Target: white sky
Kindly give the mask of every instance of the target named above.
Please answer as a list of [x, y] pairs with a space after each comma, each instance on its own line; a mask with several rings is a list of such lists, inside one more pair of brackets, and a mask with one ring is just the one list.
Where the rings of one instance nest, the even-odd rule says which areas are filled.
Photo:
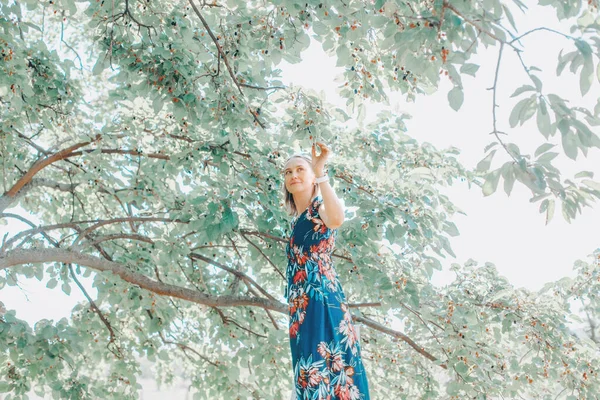
[[[574, 260], [586, 258], [598, 245], [596, 231], [600, 215], [598, 208], [587, 209], [570, 224], [565, 222], [558, 206], [553, 220], [548, 227], [544, 225], [544, 215], [537, 212], [539, 204], [529, 204], [530, 193], [520, 183], [516, 183], [512, 194], [507, 198], [500, 184], [496, 193], [486, 199], [476, 185], [469, 191], [464, 184], [443, 190], [459, 208], [468, 213], [467, 217], [457, 215], [454, 219], [462, 235], [450, 240], [458, 259], [442, 260], [446, 271], [452, 261], [462, 263], [472, 257], [482, 265], [486, 261], [493, 262], [502, 274], [516, 286], [536, 290], [546, 283], [571, 274]], [[408, 112], [413, 117], [408, 122], [408, 134], [421, 142], [430, 142], [440, 149], [452, 145], [461, 149], [460, 161], [468, 168], [475, 166], [484, 156], [483, 147], [490, 142], [492, 97], [488, 89], [492, 85], [498, 50], [497, 46], [489, 50], [481, 49], [479, 54], [470, 61], [481, 65], [476, 78], [463, 76], [465, 101], [458, 113], [450, 109], [446, 96], [452, 86], [446, 81], [435, 95], [417, 97], [416, 103], [406, 103], [400, 94], [393, 94], [392, 109]], [[525, 62], [544, 69], [538, 75], [543, 79], [545, 93], [555, 93], [593, 109], [599, 92], [599, 86], [596, 80], [591, 91], [581, 101], [578, 80], [566, 70], [560, 78], [554, 77], [558, 52], [563, 45], [572, 50], [572, 43], [557, 35], [547, 32], [536, 32], [523, 39]], [[22, 280], [23, 291], [13, 287], [5, 287], [0, 294], [0, 299], [10, 309], [17, 309], [17, 316], [32, 324], [42, 318], [57, 319], [69, 315], [72, 305], [85, 299], [75, 287], [69, 298], [60, 289], [60, 285], [54, 290], [45, 289], [45, 282]], [[516, 100], [509, 97], [517, 87], [529, 82], [514, 52], [507, 48], [504, 53], [498, 91], [498, 113], [499, 129], [509, 133], [505, 140], [517, 143], [522, 152], [531, 154], [544, 139], [535, 126], [534, 118], [522, 128], [509, 129], [508, 116]], [[336, 96], [335, 61], [326, 57], [316, 41], [304, 55], [302, 64], [290, 65], [284, 62], [280, 66], [284, 72], [284, 82], [324, 91], [327, 101], [344, 108], [345, 101]], [[535, 27], [546, 26], [568, 33], [570, 25], [551, 25], [556, 20], [550, 9], [533, 6], [527, 20], [514, 13], [521, 33]], [[593, 165], [590, 159], [599, 154], [592, 150], [586, 160], [580, 153], [576, 166], [563, 155], [554, 161], [566, 178], [581, 170], [594, 170], [596, 179], [600, 178], [600, 164]], [[7, 232], [17, 232], [28, 227], [11, 219], [10, 226], [0, 226], [0, 238]], [[453, 278], [449, 272], [435, 273], [433, 280], [434, 284], [445, 284]], [[372, 120], [381, 107], [368, 104], [366, 121]], [[492, 166], [496, 166], [505, 161], [504, 155], [498, 152]], [[96, 292], [85, 279], [84, 283], [92, 297]], [[23, 213], [23, 209], [15, 208], [7, 212]], [[555, 135], [553, 143], [560, 143]]]

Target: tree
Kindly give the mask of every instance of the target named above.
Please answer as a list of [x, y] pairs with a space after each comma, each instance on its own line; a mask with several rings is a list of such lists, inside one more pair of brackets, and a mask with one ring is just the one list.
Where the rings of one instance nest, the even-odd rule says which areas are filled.
[[[473, 171], [456, 162], [457, 149], [439, 150], [408, 137], [404, 115], [380, 114], [377, 122], [349, 131], [341, 125], [350, 118], [362, 118], [366, 101], [384, 102], [389, 91], [400, 90], [409, 99], [435, 92], [443, 78], [455, 83], [448, 95], [450, 107], [459, 110], [463, 100], [461, 77], [476, 74], [478, 66], [468, 60], [482, 46], [498, 46], [498, 72], [506, 50], [521, 55], [527, 35], [563, 35], [573, 44], [558, 60], [557, 75], [567, 67], [579, 76], [582, 96], [591, 89], [600, 51], [598, 2], [543, 0], [542, 4], [556, 9], [558, 20], [576, 20], [569, 34], [542, 27], [519, 34], [511, 12], [527, 10], [523, 2], [477, 1], [366, 2], [362, 1], [299, 2], [197, 1], [148, 1], [0, 0], [2, 61], [0, 79], [2, 175], [1, 221], [21, 220], [32, 227], [4, 240], [0, 249], [0, 288], [27, 279], [47, 280], [48, 289], [83, 290], [89, 303], [76, 306], [70, 319], [40, 321], [33, 328], [6, 309], [0, 319], [0, 390], [9, 399], [22, 399], [31, 388], [61, 398], [136, 398], [139, 355], [159, 364], [159, 378], [168, 381], [172, 364], [183, 366], [200, 398], [284, 398], [291, 387], [286, 307], [283, 298], [289, 218], [284, 212], [280, 193], [282, 160], [298, 145], [317, 137], [336, 142], [339, 156], [327, 171], [347, 205], [359, 208], [340, 230], [334, 256], [357, 323], [363, 324], [364, 352], [373, 393], [392, 393], [401, 399], [519, 397], [554, 399], [593, 398], [600, 388], [596, 346], [568, 330], [569, 300], [582, 296], [593, 297], [596, 260], [583, 269], [578, 282], [565, 278], [538, 294], [515, 289], [489, 264], [452, 265], [458, 278], [442, 290], [429, 283], [432, 273], [452, 250], [449, 237], [460, 234], [450, 218], [458, 210], [438, 189], [460, 178], [481, 186], [484, 196], [495, 192], [501, 176], [508, 194], [516, 181], [528, 187], [549, 222], [558, 200], [567, 221], [600, 196], [600, 186], [586, 170], [565, 181], [551, 162], [558, 155], [550, 142], [541, 143], [533, 158], [508, 141], [495, 117], [498, 74], [492, 88], [493, 136], [485, 157]], [[545, 141], [560, 133], [563, 154], [573, 159], [600, 144], [593, 127], [600, 125], [600, 101], [594, 110], [571, 106], [559, 94], [547, 93], [534, 65], [522, 64], [530, 80], [515, 89], [519, 100], [508, 121], [511, 128], [534, 117]], [[313, 37], [346, 68], [341, 94], [347, 98], [347, 110], [331, 107], [312, 92], [283, 86], [277, 66], [282, 60], [298, 63]], [[40, 226], [7, 210], [17, 204], [45, 222]], [[492, 157], [500, 150], [511, 160], [491, 170]], [[93, 299], [80, 280], [90, 278], [98, 294]], [[389, 327], [390, 314], [402, 320], [402, 331]], [[403, 249], [397, 253], [383, 246], [383, 239]]]

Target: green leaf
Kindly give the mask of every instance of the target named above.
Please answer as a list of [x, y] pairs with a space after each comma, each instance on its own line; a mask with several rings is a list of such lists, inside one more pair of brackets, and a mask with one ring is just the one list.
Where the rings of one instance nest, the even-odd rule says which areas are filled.
[[70, 295], [71, 291], [71, 288], [68, 282], [63, 282], [61, 286], [62, 291], [66, 294], [69, 295]]
[[449, 91], [448, 96], [449, 103], [452, 109], [453, 109], [457, 112], [461, 107], [463, 103], [464, 99], [464, 95], [463, 91], [460, 87], [456, 86], [454, 88]]
[[570, 124], [568, 120], [566, 119], [562, 119], [558, 121], [557, 126], [562, 135], [566, 135], [569, 132], [570, 128]]
[[580, 54], [576, 51], [575, 51], [568, 53], [563, 56], [562, 53], [562, 49], [559, 54], [559, 61], [557, 65], [556, 76], [560, 76], [562, 72], [570, 60], [572, 62], [575, 57], [579, 55]]
[[548, 199], [548, 205], [546, 211], [546, 225], [551, 221], [554, 215], [555, 207], [555, 200], [553, 199]]
[[542, 201], [539, 208], [539, 212], [541, 213], [545, 211], [546, 211], [548, 204], [549, 199], [546, 199]]
[[590, 171], [582, 171], [578, 173], [573, 177], [576, 178], [584, 178], [582, 177], [589, 178], [593, 178], [594, 174], [594, 172]]
[[92, 74], [94, 75], [98, 75], [108, 66], [107, 55], [103, 54], [105, 55], [100, 55], [96, 61], [92, 70]]
[[542, 87], [542, 81], [536, 76], [532, 74], [530, 74], [530, 78], [533, 80], [537, 91], [541, 91]]
[[523, 99], [518, 102], [513, 109], [509, 117], [509, 123], [512, 128], [516, 127], [519, 122], [523, 123], [527, 119], [526, 116], [529, 112], [528, 110], [531, 108], [532, 102], [535, 103], [535, 97], [534, 96], [527, 98]]
[[537, 148], [534, 154], [536, 157], [545, 152], [557, 145], [550, 143], [544, 143]]
[[587, 180], [582, 180], [582, 183], [594, 190], [600, 191], [600, 183], [595, 181], [589, 180], [585, 179]]
[[321, 41], [323, 37], [331, 31], [325, 24], [320, 21], [314, 21], [312, 25], [312, 30]]
[[345, 43], [341, 43], [338, 47], [336, 51], [337, 59], [336, 65], [337, 67], [341, 67], [350, 64], [351, 58], [349, 50]]
[[153, 101], [152, 105], [155, 113], [159, 113], [162, 109], [164, 104], [164, 99], [163, 101], [162, 95], [158, 94]]
[[445, 221], [443, 226], [443, 230], [451, 236], [455, 237], [460, 235], [458, 234], [460, 234], [458, 229], [454, 223], [447, 221]]
[[455, 381], [450, 381], [447, 386], [446, 389], [447, 394], [451, 396], [456, 396], [459, 392], [462, 386], [461, 384]]
[[495, 170], [487, 175], [484, 183], [482, 189], [484, 196], [488, 196], [492, 194], [496, 191], [500, 176], [500, 170]]
[[573, 132], [569, 131], [567, 133], [562, 135], [562, 143], [563, 149], [566, 155], [571, 159], [576, 160], [578, 152], [577, 141], [576, 135]]
[[515, 97], [525, 92], [531, 91], [535, 91], [535, 87], [534, 87], [530, 85], [523, 85], [515, 90], [515, 92], [509, 97]]
[[541, 101], [538, 106], [537, 112], [536, 123], [539, 131], [543, 134], [546, 139], [552, 134], [551, 123], [550, 117], [545, 103]]
[[476, 64], [470, 63], [466, 63], [461, 66], [460, 71], [461, 72], [468, 75], [475, 76], [480, 66]]
[[557, 156], [560, 154], [556, 152], [547, 152], [536, 159], [536, 162], [543, 164], [547, 164]]
[[593, 77], [594, 71], [593, 60], [591, 56], [589, 56], [584, 58], [584, 64], [582, 70], [580, 74], [580, 90], [583, 97], [590, 89], [593, 82]]
[[458, 362], [460, 363], [455, 364], [455, 366], [454, 366], [457, 373], [462, 374], [460, 375], [465, 374], [468, 370], [468, 366], [462, 361]]
[[58, 283], [58, 281], [54, 278], [53, 278], [49, 280], [46, 285], [47, 288], [52, 289], [56, 287]]
[[486, 153], [492, 148], [497, 145], [498, 145], [498, 142], [494, 141], [495, 142], [489, 143], [489, 144], [485, 146], [484, 151], [484, 153]]
[[515, 165], [511, 162], [508, 162], [503, 165], [502, 170], [502, 176], [504, 180], [503, 188], [508, 197], [509, 196], [513, 188], [516, 179], [513, 167]]
[[493, 150], [482, 160], [477, 164], [476, 169], [478, 171], [483, 172], [488, 171], [491, 165], [492, 160], [497, 150]]
[[502, 8], [508, 20], [512, 27], [515, 31], [518, 31], [517, 27], [516, 27], [514, 18], [511, 12], [508, 7], [503, 4], [502, 3]]
[[593, 52], [591, 46], [585, 41], [580, 39], [576, 39], [578, 40], [575, 40], [575, 45], [582, 55], [585, 57], [591, 56]]

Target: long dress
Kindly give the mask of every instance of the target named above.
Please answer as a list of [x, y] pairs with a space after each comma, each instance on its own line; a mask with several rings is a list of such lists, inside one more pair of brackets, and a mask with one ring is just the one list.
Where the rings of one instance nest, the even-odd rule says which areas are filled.
[[285, 293], [289, 308], [289, 334], [293, 368], [295, 397], [299, 400], [370, 400], [367, 378], [361, 356], [361, 348], [357, 331], [352, 319], [343, 290], [334, 267], [331, 255], [334, 247], [337, 230], [328, 228], [319, 217], [318, 208], [323, 201], [318, 194], [304, 212], [292, 220], [290, 240], [286, 248], [288, 263], [286, 274], [287, 282]]

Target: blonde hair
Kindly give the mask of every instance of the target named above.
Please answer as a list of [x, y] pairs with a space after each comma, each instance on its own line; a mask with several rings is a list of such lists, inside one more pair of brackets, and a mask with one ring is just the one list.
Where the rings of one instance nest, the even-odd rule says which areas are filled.
[[[288, 215], [297, 216], [298, 210], [293, 198], [293, 196], [287, 189], [285, 182], [285, 169], [284, 171], [284, 177], [282, 187], [282, 195], [283, 193], [285, 207]], [[308, 154], [304, 153], [295, 153], [289, 157], [285, 162], [283, 168], [284, 169], [287, 164], [291, 159], [296, 157], [304, 159], [310, 167], [312, 164], [312, 158]], [[311, 197], [311, 202], [319, 191], [319, 186], [316, 182], [313, 186], [313, 191]]]

